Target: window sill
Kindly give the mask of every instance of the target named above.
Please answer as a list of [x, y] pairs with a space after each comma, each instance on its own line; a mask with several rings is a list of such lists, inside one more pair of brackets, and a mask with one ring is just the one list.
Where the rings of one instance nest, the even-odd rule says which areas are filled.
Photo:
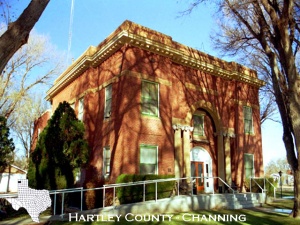
[[106, 175], [103, 175], [105, 181], [108, 181], [110, 177], [110, 175], [108, 174], [104, 174]]
[[156, 119], [160, 120], [160, 117], [156, 115], [140, 114], [143, 116], [141, 117], [148, 118]]
[[211, 142], [207, 140], [192, 140], [192, 143], [198, 144], [201, 143], [208, 144]]
[[204, 136], [200, 136], [202, 137], [192, 137], [192, 143], [205, 143], [209, 144], [211, 142]]
[[112, 120], [111, 117], [104, 117], [103, 121], [106, 122], [108, 122]]

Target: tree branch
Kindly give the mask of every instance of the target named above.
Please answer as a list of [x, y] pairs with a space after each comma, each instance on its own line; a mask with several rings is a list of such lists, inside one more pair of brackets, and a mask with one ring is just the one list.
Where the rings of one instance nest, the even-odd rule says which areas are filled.
[[9, 25], [7, 30], [0, 38], [0, 73], [2, 76], [2, 72], [10, 59], [21, 46], [27, 43], [28, 38], [30, 32], [35, 24], [39, 19], [50, 0], [31, 0], [31, 1], [27, 8], [23, 12], [17, 20]]

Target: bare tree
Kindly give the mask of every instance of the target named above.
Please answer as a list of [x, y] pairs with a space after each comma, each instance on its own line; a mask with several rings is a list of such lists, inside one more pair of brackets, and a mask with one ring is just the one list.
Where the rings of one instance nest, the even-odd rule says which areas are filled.
[[265, 172], [266, 176], [271, 176], [273, 174], [278, 174], [279, 171], [281, 171], [286, 174], [289, 174], [290, 168], [288, 163], [286, 159], [282, 158], [278, 158], [280, 159], [273, 160], [269, 162], [265, 168]]
[[42, 99], [41, 95], [37, 95], [35, 94], [30, 94], [25, 97], [27, 98], [22, 99], [21, 103], [22, 107], [18, 107], [12, 114], [10, 120], [13, 121], [11, 128], [15, 137], [13, 138], [20, 144], [16, 147], [15, 151], [23, 151], [19, 154], [15, 154], [19, 160], [23, 164], [22, 168], [27, 168], [28, 164], [28, 160], [33, 139], [34, 121], [39, 117], [46, 111], [47, 107], [46, 101]]
[[9, 23], [8, 29], [2, 35], [0, 38], [0, 73], [1, 75], [6, 65], [10, 59], [21, 46], [27, 43], [30, 31], [31, 31], [35, 24], [39, 19], [50, 0], [32, 0], [28, 6], [19, 17], [16, 21]]
[[277, 118], [278, 110], [275, 100], [275, 98], [273, 94], [269, 92], [264, 90], [260, 90], [260, 120], [262, 125], [266, 120], [269, 120], [280, 123], [281, 122], [279, 118]]
[[268, 59], [259, 51], [254, 50], [256, 49], [252, 49], [251, 53], [247, 53], [249, 57], [243, 57], [238, 60], [251, 67], [257, 71], [261, 79], [265, 80], [265, 85], [261, 88], [259, 93], [260, 101], [260, 116], [261, 124], [262, 124], [267, 120], [271, 120], [275, 122], [281, 122], [277, 115], [278, 113], [278, 108], [275, 99], [272, 82], [272, 75], [270, 69], [268, 65]]
[[[5, 71], [0, 78], [0, 114], [8, 118], [8, 123], [11, 128], [14, 139], [17, 144], [15, 150], [19, 154], [14, 154], [17, 156], [21, 155], [28, 159], [32, 141], [33, 127], [34, 122], [46, 109], [45, 103], [41, 97], [45, 94], [40, 90], [46, 90], [48, 86], [53, 80], [52, 78], [59, 74], [62, 68], [61, 59], [62, 55], [52, 46], [48, 37], [44, 35], [39, 35], [34, 30], [31, 34], [27, 45], [22, 46], [15, 54], [8, 63]], [[20, 155], [20, 150], [22, 151]]]
[[[8, 118], [9, 118], [14, 111], [23, 105], [26, 98], [28, 99], [28, 95], [32, 89], [37, 87], [37, 86], [46, 84], [51, 81], [52, 77], [60, 73], [62, 67], [60, 58], [61, 58], [46, 36], [37, 34], [34, 31], [30, 36], [28, 44], [20, 48], [11, 59], [6, 66], [5, 70], [0, 78], [0, 114]], [[13, 120], [10, 120], [9, 123], [12, 124]]]
[[[194, 0], [189, 9], [184, 13], [189, 13], [203, 2], [216, 3], [218, 8], [218, 17], [222, 23], [220, 23], [220, 32], [215, 36], [214, 41], [218, 44], [218, 48], [224, 52], [234, 55], [240, 54], [246, 58], [256, 57], [259, 63], [269, 71], [271, 85], [279, 111], [283, 127], [283, 139], [287, 154], [287, 160], [290, 165], [294, 175], [295, 195], [293, 214], [294, 217], [300, 217], [300, 146], [300, 85], [298, 62], [300, 26], [299, 28], [300, 16], [300, 4], [298, 0], [228, 0], [218, 1]], [[257, 57], [259, 55], [263, 57]]]

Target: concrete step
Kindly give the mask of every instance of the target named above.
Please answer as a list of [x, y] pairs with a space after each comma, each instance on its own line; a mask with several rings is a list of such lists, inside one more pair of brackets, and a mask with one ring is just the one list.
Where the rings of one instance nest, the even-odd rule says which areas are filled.
[[194, 196], [197, 200], [199, 204], [199, 207], [206, 209], [211, 208], [218, 208], [235, 209], [250, 208], [260, 206], [264, 199], [263, 194], [259, 193], [258, 194], [254, 193], [238, 193], [232, 194], [227, 193], [225, 194], [205, 194]]
[[255, 207], [260, 205], [261, 203], [260, 198], [261, 200], [261, 194], [249, 193], [239, 193], [237, 194], [227, 195], [223, 195], [225, 201], [223, 204], [225, 208], [232, 209], [238, 209]]

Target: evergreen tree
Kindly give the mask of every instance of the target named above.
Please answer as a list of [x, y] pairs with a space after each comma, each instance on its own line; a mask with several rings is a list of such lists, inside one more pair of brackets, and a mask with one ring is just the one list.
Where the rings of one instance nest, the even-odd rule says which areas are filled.
[[8, 128], [6, 123], [7, 121], [5, 117], [1, 116], [0, 117], [0, 172], [4, 170], [9, 164], [11, 162], [12, 162], [13, 157], [14, 145], [12, 138], [9, 138], [9, 128]]
[[57, 189], [64, 188], [69, 188], [74, 186], [74, 174], [77, 169], [86, 165], [89, 157], [89, 150], [87, 142], [84, 137], [84, 126], [82, 122], [77, 119], [74, 111], [67, 102], [62, 102], [58, 107], [49, 121], [46, 127], [40, 135], [36, 148], [32, 154], [29, 167], [28, 178], [31, 185], [37, 188]]

